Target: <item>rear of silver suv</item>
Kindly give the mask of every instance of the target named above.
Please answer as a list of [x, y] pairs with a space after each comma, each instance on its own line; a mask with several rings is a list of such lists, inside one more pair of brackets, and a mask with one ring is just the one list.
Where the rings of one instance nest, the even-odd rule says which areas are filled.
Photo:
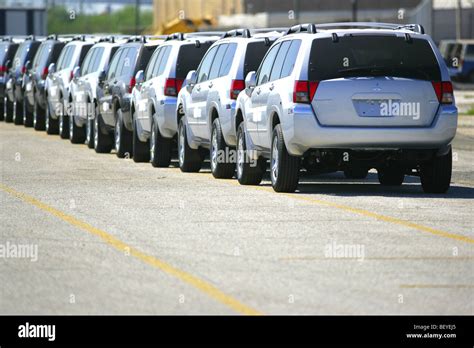
[[257, 184], [261, 179], [262, 173], [246, 164], [250, 149], [252, 157], [270, 157], [270, 174], [273, 188], [279, 192], [292, 192], [297, 188], [300, 169], [316, 173], [324, 173], [343, 170], [348, 177], [364, 178], [371, 167], [377, 169], [380, 183], [384, 185], [401, 185], [406, 174], [420, 176], [424, 192], [443, 193], [449, 189], [451, 174], [451, 142], [455, 135], [457, 124], [457, 110], [447, 68], [433, 40], [417, 25], [404, 26], [368, 23], [343, 23], [345, 24], [307, 25], [294, 27], [269, 50], [257, 73], [249, 73], [246, 79], [246, 90], [239, 95], [237, 111], [238, 146], [242, 151], [237, 151], [237, 177], [242, 184]]

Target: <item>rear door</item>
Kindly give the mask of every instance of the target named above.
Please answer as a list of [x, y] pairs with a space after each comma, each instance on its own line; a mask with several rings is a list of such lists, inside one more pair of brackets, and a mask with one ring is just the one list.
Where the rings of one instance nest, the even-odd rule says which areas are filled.
[[431, 124], [437, 112], [439, 104], [432, 82], [441, 81], [441, 74], [436, 57], [429, 42], [423, 39], [413, 38], [406, 39], [405, 36], [387, 35], [349, 35], [340, 37], [336, 43], [330, 38], [315, 39], [312, 44], [309, 62], [308, 73], [309, 80], [319, 82], [312, 104], [317, 118], [323, 126], [391, 127], [425, 127]]
[[186, 112], [188, 125], [193, 136], [201, 139], [204, 135], [203, 131], [204, 127], [206, 114], [205, 112], [207, 101], [207, 89], [206, 84], [208, 84], [209, 76], [212, 64], [219, 46], [213, 46], [206, 54], [197, 71], [197, 82], [193, 87], [191, 94], [191, 104], [187, 106], [187, 110]]

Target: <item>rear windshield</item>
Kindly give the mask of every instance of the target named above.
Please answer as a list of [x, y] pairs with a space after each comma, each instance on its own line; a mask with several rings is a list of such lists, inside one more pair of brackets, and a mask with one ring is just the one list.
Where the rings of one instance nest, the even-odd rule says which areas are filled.
[[308, 74], [311, 81], [317, 81], [347, 77], [361, 77], [386, 76], [436, 81], [441, 80], [441, 73], [434, 53], [428, 41], [421, 39], [413, 39], [406, 41], [404, 37], [388, 36], [375, 36], [361, 35], [359, 36], [348, 36], [340, 37], [338, 42], [333, 42], [332, 38], [316, 39], [313, 42], [310, 55], [309, 70]]
[[259, 42], [253, 42], [248, 44], [247, 47], [244, 64], [244, 79], [250, 71], [257, 71], [262, 60], [271, 45], [266, 45], [264, 41]]
[[195, 43], [191, 44], [185, 44], [181, 46], [177, 57], [176, 74], [176, 79], [185, 79], [188, 72], [192, 70], [196, 70], [198, 66], [204, 55], [212, 44], [211, 42], [204, 42], [200, 44], [200, 47], [196, 47]]

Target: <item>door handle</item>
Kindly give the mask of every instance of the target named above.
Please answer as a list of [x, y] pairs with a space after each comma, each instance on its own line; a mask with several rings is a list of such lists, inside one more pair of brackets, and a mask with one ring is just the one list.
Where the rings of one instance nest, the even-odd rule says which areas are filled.
[[210, 88], [214, 87], [213, 86], [213, 84], [211, 81], [208, 86]]
[[201, 86], [197, 86], [196, 89], [198, 92], [201, 91]]
[[258, 88], [256, 91], [256, 92], [258, 96], [261, 92], [261, 88]]
[[268, 88], [272, 91], [274, 88], [274, 84], [273, 84]]

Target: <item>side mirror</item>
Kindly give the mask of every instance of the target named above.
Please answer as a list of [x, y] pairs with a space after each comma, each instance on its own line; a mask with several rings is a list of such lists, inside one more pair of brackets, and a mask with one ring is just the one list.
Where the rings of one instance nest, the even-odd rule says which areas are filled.
[[255, 71], [252, 71], [248, 73], [245, 79], [245, 84], [246, 88], [251, 89], [253, 89], [256, 85], [256, 75]]
[[136, 73], [135, 78], [136, 84], [137, 86], [141, 85], [144, 81], [144, 71], [142, 70], [140, 70]]
[[189, 71], [186, 77], [186, 85], [190, 87], [192, 87], [196, 84], [197, 80], [197, 74], [195, 70], [190, 70], [192, 71]]
[[31, 61], [29, 60], [25, 63], [24, 67], [24, 71], [22, 71], [22, 73], [26, 73], [30, 70], [31, 66]]
[[106, 79], [106, 74], [105, 70], [101, 70], [98, 76], [99, 83], [103, 83]]
[[50, 74], [54, 74], [56, 72], [56, 68], [55, 63], [51, 63], [48, 68], [48, 73]]
[[81, 75], [81, 70], [79, 66], [76, 66], [73, 70], [73, 77], [74, 79], [78, 79]]

